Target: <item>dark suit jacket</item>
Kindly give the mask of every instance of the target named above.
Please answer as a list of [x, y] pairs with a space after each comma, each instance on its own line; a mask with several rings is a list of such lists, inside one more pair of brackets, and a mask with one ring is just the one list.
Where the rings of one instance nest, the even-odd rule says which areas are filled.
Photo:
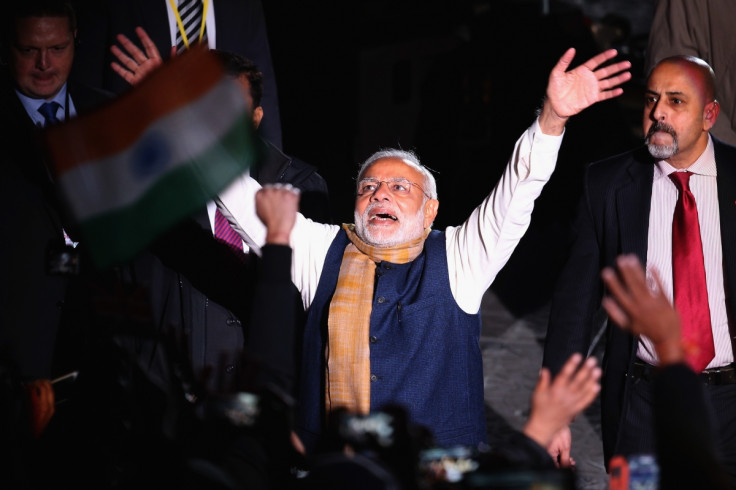
[[[124, 1], [76, 0], [75, 5], [79, 19], [79, 39], [73, 71], [73, 77], [90, 85], [119, 93], [131, 87], [110, 68], [110, 62], [116, 60], [110, 52], [110, 45], [117, 44], [116, 35], [122, 33], [139, 45], [134, 29], [138, 26], [142, 27], [152, 39], [164, 59], [168, 58], [171, 48], [171, 40], [165, 0], [128, 0]], [[281, 125], [278, 101], [278, 94], [261, 0], [210, 0], [214, 8], [216, 29], [216, 48], [238, 54], [255, 62], [263, 74], [264, 95], [261, 103], [265, 116], [258, 132], [280, 148], [282, 144]]]
[[269, 141], [259, 137], [257, 141], [260, 158], [250, 170], [251, 176], [261, 185], [277, 183], [289, 183], [300, 189], [299, 211], [306, 217], [314, 221], [325, 223], [332, 223], [332, 215], [330, 207], [327, 184], [323, 177], [317, 172], [317, 168], [297, 158], [285, 154]]
[[[592, 321], [599, 311], [604, 289], [600, 277], [601, 268], [614, 265], [615, 259], [620, 254], [636, 254], [642, 263], [646, 263], [649, 219], [654, 162], [644, 146], [637, 149], [593, 164], [588, 168], [584, 182], [585, 186], [575, 225], [576, 238], [553, 297], [545, 348], [543, 364], [556, 373], [571, 354], [577, 352], [586, 353], [594, 335], [600, 326]], [[636, 343], [632, 336], [609, 322], [606, 337], [606, 352], [603, 360], [602, 419], [604, 454], [607, 462], [614, 453], [622, 410], [627, 403], [627, 376], [636, 353]], [[727, 307], [731, 311], [736, 311], [736, 299], [733, 288], [736, 283], [736, 218], [736, 149], [714, 138], [717, 179]]]
[[[157, 257], [145, 253], [132, 264], [137, 284], [150, 291], [151, 305], [160, 328], [172, 326], [188, 336], [195, 373], [210, 367], [222, 374], [221, 379], [212, 379], [208, 389], [216, 390], [218, 383], [230, 384], [239, 368], [237, 361], [238, 353], [249, 345], [248, 336], [254, 334], [249, 328], [250, 304], [246, 299], [252, 296], [251, 281], [257, 262], [254, 255], [249, 254], [245, 264], [233, 258], [233, 252], [213, 239], [208, 214], [204, 210], [161, 237], [151, 249]], [[300, 209], [305, 216], [316, 221], [330, 222], [330, 212], [326, 183], [313, 166], [286, 155], [268, 141], [258, 138], [259, 161], [251, 170], [251, 175], [260, 183], [290, 183], [301, 190]], [[303, 308], [298, 291], [294, 287], [288, 303], [281, 306], [295, 310], [294, 316], [303, 323]]]
[[[46, 271], [46, 255], [50, 246], [64, 247], [62, 228], [64, 220], [62, 206], [44, 161], [39, 139], [40, 133], [34, 126], [17, 96], [7, 72], [0, 75], [0, 111], [1, 116], [0, 145], [3, 149], [2, 173], [0, 177], [0, 225], [5, 237], [0, 243], [0, 362], [7, 361], [16, 365], [22, 378], [50, 377], [57, 328], [63, 311], [69, 277], [48, 275]], [[77, 111], [82, 113], [105, 100], [105, 94], [81, 85], [70, 83], [68, 89]], [[67, 231], [72, 227], [64, 226]]]

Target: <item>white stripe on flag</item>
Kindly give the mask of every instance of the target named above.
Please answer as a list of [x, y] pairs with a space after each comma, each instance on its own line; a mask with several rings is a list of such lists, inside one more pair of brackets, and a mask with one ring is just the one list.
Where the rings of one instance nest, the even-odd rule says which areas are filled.
[[108, 157], [83, 164], [68, 171], [61, 175], [59, 181], [78, 220], [82, 221], [101, 214], [133, 203], [146, 193], [149, 188], [170, 172], [186, 165], [217, 142], [246, 111], [245, 100], [240, 89], [232, 79], [224, 78], [202, 97], [190, 102], [174, 112], [154, 122], [146, 128], [139, 139], [126, 150]]

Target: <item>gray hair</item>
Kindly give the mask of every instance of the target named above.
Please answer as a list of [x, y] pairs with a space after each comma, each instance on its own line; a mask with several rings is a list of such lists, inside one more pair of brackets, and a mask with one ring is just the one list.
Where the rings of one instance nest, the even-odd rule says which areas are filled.
[[423, 175], [424, 179], [422, 183], [423, 188], [427, 195], [432, 199], [437, 199], [436, 181], [434, 177], [427, 167], [423, 166], [414, 152], [410, 151], [389, 148], [378, 151], [373, 154], [364, 161], [360, 167], [356, 181], [360, 181], [365, 173], [373, 164], [382, 159], [398, 159], [417, 170]]

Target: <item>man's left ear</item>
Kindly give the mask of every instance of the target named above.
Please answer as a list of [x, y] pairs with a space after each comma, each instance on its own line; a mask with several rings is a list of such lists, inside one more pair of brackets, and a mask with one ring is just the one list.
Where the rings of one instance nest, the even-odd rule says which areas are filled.
[[716, 121], [720, 111], [720, 104], [715, 100], [707, 104], [704, 108], [704, 119], [706, 126], [706, 130], [712, 128]]
[[431, 226], [437, 214], [439, 205], [439, 201], [436, 199], [428, 199], [424, 206], [424, 227], [425, 229]]
[[257, 130], [260, 124], [263, 117], [263, 110], [261, 106], [257, 106], [253, 111], [252, 116], [253, 127]]

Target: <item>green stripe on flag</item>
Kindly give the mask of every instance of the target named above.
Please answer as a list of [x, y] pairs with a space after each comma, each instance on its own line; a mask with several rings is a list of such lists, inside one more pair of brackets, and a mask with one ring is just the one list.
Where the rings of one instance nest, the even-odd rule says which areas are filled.
[[190, 163], [163, 175], [141, 198], [131, 205], [93, 217], [80, 223], [84, 242], [88, 246], [95, 264], [101, 268], [132, 259], [153, 241], [161, 233], [203, 207], [256, 160], [255, 147], [252, 142], [253, 136], [249, 118], [245, 112], [220, 140], [192, 159]]

